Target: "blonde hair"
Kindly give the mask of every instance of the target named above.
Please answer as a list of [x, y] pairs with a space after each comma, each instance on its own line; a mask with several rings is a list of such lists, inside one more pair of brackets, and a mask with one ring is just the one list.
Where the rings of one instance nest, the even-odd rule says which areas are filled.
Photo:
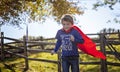
[[63, 21], [71, 22], [73, 24], [74, 23], [73, 18], [71, 15], [67, 14], [63, 16], [61, 20], [61, 24]]

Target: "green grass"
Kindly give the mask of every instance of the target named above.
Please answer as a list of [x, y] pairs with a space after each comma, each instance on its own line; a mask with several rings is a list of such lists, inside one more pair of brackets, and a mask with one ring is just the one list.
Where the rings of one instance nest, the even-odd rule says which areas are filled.
[[[29, 60], [29, 67], [28, 71], [25, 72], [57, 72], [58, 68], [57, 64], [51, 63], [46, 62], [36, 61]], [[19, 58], [15, 57], [17, 58], [10, 58], [5, 60], [4, 63], [12, 67], [12, 69], [16, 70], [14, 71], [17, 72], [23, 72], [24, 67], [25, 68], [24, 60], [23, 58]], [[53, 55], [49, 54], [51, 53], [47, 53], [41, 52], [43, 53], [33, 54], [28, 57], [31, 58], [38, 58], [42, 59], [53, 60], [57, 61], [57, 54]], [[100, 65], [80, 65], [80, 71], [83, 72], [100, 72]], [[95, 58], [86, 54], [82, 54], [81, 56], [80, 54], [80, 61], [89, 62], [100, 61], [100, 59]], [[108, 72], [118, 72], [120, 71], [120, 67], [113, 66], [109, 66], [108, 64]], [[5, 67], [5, 66], [1, 61], [0, 64], [0, 68], [1, 72], [14, 72], [10, 70]], [[112, 62], [116, 62], [120, 63], [120, 61], [119, 61], [113, 56], [107, 56], [107, 61]]]
[[[29, 60], [29, 70], [26, 72], [57, 72], [57, 67], [58, 69], [57, 64], [45, 62], [37, 61], [33, 61]], [[23, 72], [24, 67], [25, 69], [24, 59], [22, 58], [17, 58], [15, 59], [11, 60], [13, 59], [8, 59], [3, 62], [8, 65], [10, 65], [8, 66], [15, 65], [12, 67], [15, 71], [16, 72]], [[55, 54], [56, 55], [52, 55], [49, 53], [37, 53], [39, 54], [35, 54], [28, 56], [31, 58], [38, 58], [42, 59], [53, 60], [57, 61], [57, 55]], [[11, 70], [7, 69], [3, 63], [1, 61], [0, 66], [1, 72], [13, 72]]]

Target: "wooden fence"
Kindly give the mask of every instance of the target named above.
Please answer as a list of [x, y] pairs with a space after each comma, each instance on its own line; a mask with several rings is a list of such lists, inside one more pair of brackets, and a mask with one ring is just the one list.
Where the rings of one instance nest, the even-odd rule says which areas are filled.
[[[0, 46], [0, 53], [1, 53], [0, 55], [1, 61], [5, 61], [4, 60], [6, 56], [6, 54], [16, 55], [17, 56], [25, 59], [25, 67], [24, 71], [28, 70], [29, 68], [29, 60], [40, 61], [45, 62], [54, 63], [58, 65], [58, 72], [62, 72], [61, 69], [61, 54], [60, 49], [57, 54], [58, 59], [57, 61], [51, 60], [41, 59], [33, 58], [29, 58], [28, 56], [28, 52], [32, 53], [41, 52], [46, 52], [50, 53], [51, 51], [51, 49], [53, 49], [55, 45], [55, 39], [53, 38], [47, 39], [43, 39], [42, 37], [39, 39], [33, 40], [29, 40], [27, 41], [25, 36], [24, 35], [23, 40], [13, 39], [15, 38], [4, 37], [4, 33], [2, 31], [1, 34], [1, 38], [0, 36], [1, 41]], [[97, 44], [95, 45], [100, 46], [100, 51], [101, 51], [106, 55], [108, 54], [115, 55], [115, 56], [120, 62], [120, 52], [117, 52], [117, 51], [113, 45], [120, 45], [120, 33], [118, 32], [116, 33], [108, 33], [92, 34], [86, 34], [89, 36], [98, 36], [95, 38], [93, 38], [93, 41]], [[101, 72], [108, 72], [108, 68], [107, 65], [118, 66], [120, 66], [120, 63], [116, 63], [108, 62], [106, 58], [106, 60], [102, 60], [102, 59], [98, 62], [81, 62], [80, 60], [80, 64], [87, 65], [100, 65], [101, 67]], [[117, 35], [117, 38], [109, 38], [106, 36], [110, 35], [111, 34]], [[7, 43], [3, 42], [6, 40], [11, 40], [12, 42]], [[106, 51], [106, 45], [110, 50], [111, 51]], [[81, 52], [80, 52], [80, 54], [85, 54]], [[52, 43], [51, 41], [52, 39]], [[54, 43], [53, 41], [54, 39]], [[52, 48], [49, 48], [50, 47]]]

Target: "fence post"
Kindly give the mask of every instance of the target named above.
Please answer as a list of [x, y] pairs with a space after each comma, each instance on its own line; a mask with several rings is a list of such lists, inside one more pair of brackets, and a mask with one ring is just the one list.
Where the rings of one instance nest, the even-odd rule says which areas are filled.
[[[43, 41], [43, 37], [41, 35], [40, 40]], [[41, 45], [41, 48], [44, 49], [44, 45]]]
[[3, 61], [5, 57], [4, 54], [4, 34], [5, 33], [1, 32], [1, 61]]
[[120, 41], [120, 30], [118, 30], [118, 35]]
[[58, 72], [62, 72], [61, 69], [61, 50], [59, 50], [58, 53]]
[[28, 58], [27, 49], [27, 45], [26, 36], [24, 36], [23, 39], [24, 43], [23, 41], [24, 45], [24, 55], [26, 56], [25, 59], [25, 69], [23, 70], [27, 71], [29, 69]]
[[[100, 49], [102, 53], [103, 51], [103, 53], [106, 57], [105, 44], [105, 40], [104, 42], [105, 38], [104, 36], [106, 35], [103, 33], [101, 33], [100, 36]], [[108, 72], [107, 65], [107, 64], [106, 60], [102, 60], [101, 58], [101, 72]]]

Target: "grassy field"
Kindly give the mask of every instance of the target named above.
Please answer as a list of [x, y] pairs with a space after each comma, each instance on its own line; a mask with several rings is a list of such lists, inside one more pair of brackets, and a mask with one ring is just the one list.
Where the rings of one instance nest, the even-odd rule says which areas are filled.
[[[19, 58], [15, 57], [16, 58], [9, 58], [4, 61], [5, 62], [0, 62], [0, 72], [23, 72], [24, 66], [25, 68], [24, 60], [23, 58]], [[29, 69], [25, 72], [57, 72], [58, 68], [57, 64], [45, 62], [37, 61], [33, 61], [29, 60]], [[43, 53], [33, 54], [28, 57], [31, 58], [38, 58], [42, 59], [53, 60], [57, 61], [57, 54], [53, 55], [49, 54], [51, 53], [47, 53], [41, 52]], [[100, 65], [84, 65], [80, 64], [80, 71], [83, 72], [100, 72]], [[96, 61], [94, 62], [99, 61], [100, 61], [100, 59], [92, 58], [94, 57], [84, 54], [82, 55], [80, 55], [80, 61], [85, 62], [91, 62]], [[108, 64], [108, 72], [120, 72], [120, 67], [114, 66], [109, 66]], [[115, 63], [116, 62], [120, 63], [120, 61], [112, 55], [107, 55], [107, 61]], [[119, 46], [120, 47], [119, 45], [117, 48], [117, 50], [120, 50]]]

